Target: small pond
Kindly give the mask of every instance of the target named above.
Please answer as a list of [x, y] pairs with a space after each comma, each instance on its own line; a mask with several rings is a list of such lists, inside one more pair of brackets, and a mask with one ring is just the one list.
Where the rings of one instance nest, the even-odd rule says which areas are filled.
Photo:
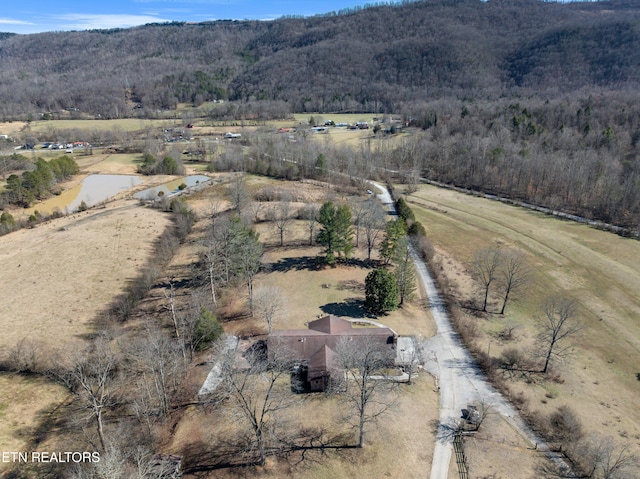
[[180, 191], [180, 185], [184, 184], [187, 187], [192, 187], [205, 182], [209, 181], [210, 177], [203, 175], [192, 175], [177, 179], [167, 183], [151, 188], [142, 191], [134, 194], [134, 198], [144, 200], [152, 200], [159, 196], [160, 192], [166, 196], [170, 196]]
[[49, 215], [55, 210], [59, 210], [65, 213], [76, 212], [83, 201], [89, 207], [93, 206], [106, 200], [143, 182], [138, 176], [132, 175], [122, 175], [94, 174], [86, 177], [79, 185], [56, 196], [34, 206], [33, 209]]

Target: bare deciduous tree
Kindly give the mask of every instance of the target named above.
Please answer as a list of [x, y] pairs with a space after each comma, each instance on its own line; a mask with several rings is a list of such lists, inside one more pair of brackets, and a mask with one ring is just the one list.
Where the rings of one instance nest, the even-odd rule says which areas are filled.
[[489, 415], [493, 413], [494, 409], [493, 403], [485, 397], [479, 397], [470, 404], [467, 408], [463, 409], [462, 414], [465, 424], [473, 431], [478, 431]]
[[366, 204], [367, 200], [362, 200], [358, 199], [350, 202], [350, 207], [352, 214], [352, 219], [355, 229], [355, 247], [358, 248], [359, 244], [360, 233], [364, 217], [366, 214], [367, 208]]
[[289, 195], [284, 195], [276, 208], [269, 209], [269, 220], [273, 222], [279, 234], [280, 242], [280, 246], [284, 246], [284, 235], [293, 220], [291, 209], [291, 203]]
[[221, 368], [223, 380], [222, 387], [218, 392], [218, 396], [214, 400], [230, 400], [237, 409], [240, 415], [251, 428], [253, 441], [252, 446], [257, 456], [257, 461], [261, 466], [265, 464], [270, 444], [277, 443], [279, 434], [278, 427], [282, 419], [281, 415], [283, 411], [291, 407], [298, 400], [297, 396], [292, 394], [289, 386], [290, 364], [289, 357], [283, 348], [276, 348], [268, 352], [255, 345], [249, 348], [244, 355], [249, 367], [238, 368], [235, 364], [235, 351], [228, 352], [221, 362]]
[[[399, 364], [408, 376], [407, 384], [411, 384], [414, 376], [423, 362], [422, 351], [421, 353], [420, 345], [423, 341], [422, 337], [417, 339], [413, 336], [408, 338], [403, 338], [403, 341], [409, 340], [409, 343], [403, 342], [402, 345], [402, 349], [399, 350], [398, 355], [400, 362]], [[400, 338], [399, 337], [397, 347], [400, 348], [401, 346]]]
[[154, 407], [157, 414], [164, 415], [169, 411], [171, 395], [177, 390], [180, 381], [186, 371], [186, 364], [182, 356], [182, 352], [178, 342], [173, 341], [162, 331], [154, 325], [146, 324], [145, 329], [141, 336], [133, 339], [129, 338], [121, 341], [120, 345], [128, 360], [127, 365], [133, 373], [141, 375], [146, 383], [146, 388], [142, 389], [148, 396], [149, 401]]
[[260, 215], [263, 209], [263, 204], [259, 201], [254, 201], [249, 204], [247, 208], [250, 214], [251, 214], [253, 224], [254, 223], [258, 223], [260, 220]]
[[520, 252], [509, 250], [504, 252], [501, 258], [501, 264], [499, 270], [499, 279], [500, 283], [503, 288], [503, 301], [500, 314], [504, 314], [505, 309], [508, 301], [512, 295], [520, 291], [530, 280], [530, 270], [526, 262], [525, 256]]
[[487, 305], [491, 286], [498, 277], [499, 270], [502, 260], [502, 253], [500, 249], [495, 247], [479, 250], [474, 256], [471, 266], [472, 274], [480, 283], [482, 287], [483, 300], [482, 307], [483, 312], [487, 312]]
[[263, 247], [259, 240], [259, 234], [246, 227], [239, 230], [232, 240], [232, 257], [239, 276], [246, 281], [248, 292], [250, 314], [253, 315], [253, 279], [260, 269], [261, 259], [263, 252]]
[[398, 241], [392, 260], [395, 266], [393, 273], [396, 280], [399, 300], [399, 306], [403, 305], [405, 300], [409, 300], [412, 298], [416, 288], [416, 274], [414, 264], [411, 256], [411, 252], [408, 237], [405, 236]]
[[274, 323], [278, 320], [280, 315], [283, 311], [284, 306], [282, 293], [278, 287], [266, 285], [268, 286], [261, 286], [254, 291], [254, 307], [258, 314], [266, 323], [268, 327], [268, 333], [271, 334], [273, 330]]
[[5, 363], [7, 368], [11, 371], [19, 373], [32, 373], [40, 371], [42, 366], [42, 349], [44, 345], [35, 342], [27, 338], [21, 338], [15, 345], [8, 350], [3, 362]]
[[386, 221], [385, 216], [386, 214], [379, 201], [375, 198], [371, 198], [365, 202], [366, 206], [365, 214], [361, 220], [361, 224], [364, 230], [365, 237], [367, 248], [367, 259], [371, 261], [371, 253], [375, 246], [377, 240], [381, 233], [385, 228]]
[[315, 204], [308, 204], [301, 210], [300, 215], [307, 223], [307, 228], [309, 232], [309, 245], [313, 245], [315, 234], [315, 230], [317, 226], [318, 222], [319, 206]]
[[541, 372], [546, 373], [553, 357], [563, 357], [568, 351], [571, 345], [568, 340], [579, 332], [583, 327], [582, 323], [575, 318], [577, 310], [577, 303], [572, 299], [560, 296], [546, 298], [542, 306], [542, 315], [536, 318], [538, 329], [538, 339], [544, 360], [544, 365]]
[[367, 426], [375, 421], [395, 405], [395, 384], [386, 377], [385, 369], [393, 363], [389, 353], [380, 343], [364, 338], [360, 341], [350, 340], [346, 339], [339, 342], [336, 349], [340, 368], [345, 371], [345, 391], [340, 395], [348, 405], [350, 413], [348, 419], [355, 418], [355, 425], [358, 432], [358, 447], [364, 447], [365, 441], [365, 434]]
[[[175, 300], [175, 289], [173, 279], [169, 279], [169, 292], [164, 291], [165, 298], [169, 301], [169, 305], [168, 309], [170, 310], [172, 321], [174, 328], [174, 332], [177, 339], [181, 338], [180, 337], [180, 333], [178, 325], [178, 320], [176, 311]], [[215, 294], [214, 299], [215, 301]]]
[[244, 209], [246, 205], [250, 198], [250, 195], [248, 191], [246, 186], [244, 174], [239, 174], [234, 177], [229, 189], [229, 192], [234, 209], [239, 213]]
[[640, 472], [640, 458], [632, 452], [627, 444], [619, 444], [611, 437], [605, 437], [595, 434], [589, 437], [581, 449], [581, 456], [587, 477], [598, 479], [624, 479], [632, 477], [637, 477]]
[[116, 404], [113, 388], [115, 382], [118, 359], [111, 347], [108, 338], [100, 336], [90, 345], [86, 354], [77, 354], [71, 357], [71, 363], [68, 367], [54, 372], [54, 376], [82, 401], [84, 407], [89, 413], [89, 418], [95, 420], [96, 429], [102, 451], [106, 450], [107, 442], [104, 429], [104, 415], [105, 411]]

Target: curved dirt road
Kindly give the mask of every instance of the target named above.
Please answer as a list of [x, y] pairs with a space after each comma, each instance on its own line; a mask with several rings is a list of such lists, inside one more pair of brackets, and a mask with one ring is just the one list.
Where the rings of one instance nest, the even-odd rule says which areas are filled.
[[[546, 445], [522, 420], [517, 412], [509, 402], [487, 382], [486, 378], [460, 340], [457, 334], [452, 328], [444, 303], [430, 274], [426, 265], [413, 249], [411, 253], [419, 277], [427, 294], [431, 312], [437, 327], [437, 334], [422, 343], [424, 360], [427, 368], [438, 380], [440, 392], [440, 421], [435, 449], [434, 449], [430, 479], [447, 479], [452, 452], [452, 429], [461, 417], [461, 410], [471, 404], [480, 400], [491, 406], [492, 412], [499, 414], [508, 421], [515, 430], [535, 448], [543, 452], [561, 467], [567, 467], [560, 457], [550, 451]], [[389, 210], [390, 214], [396, 214], [392, 199], [387, 189], [378, 183], [373, 183], [382, 193], [377, 195], [380, 200]]]

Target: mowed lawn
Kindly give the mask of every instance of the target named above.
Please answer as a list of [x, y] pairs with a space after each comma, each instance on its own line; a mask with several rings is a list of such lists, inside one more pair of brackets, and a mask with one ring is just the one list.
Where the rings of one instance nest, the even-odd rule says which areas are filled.
[[[422, 186], [419, 191], [409, 196], [408, 200], [437, 250], [443, 269], [458, 286], [459, 293], [467, 298], [473, 296], [469, 274], [469, 264], [475, 251], [492, 246], [508, 247], [524, 252], [535, 278], [521, 295], [518, 302], [510, 304], [505, 316], [491, 315], [476, 320], [481, 332], [478, 343], [497, 357], [504, 348], [517, 348], [530, 355], [535, 333], [533, 318], [540, 313], [540, 304], [548, 295], [565, 295], [576, 299], [579, 304], [578, 315], [585, 327], [574, 341], [570, 356], [564, 362], [554, 364], [554, 371], [560, 375], [555, 383], [535, 376], [532, 384], [513, 382], [514, 389], [525, 391], [531, 410], [547, 413], [562, 405], [568, 405], [578, 413], [587, 432], [598, 431], [640, 451], [640, 410], [637, 406], [640, 392], [640, 279], [640, 242], [576, 223], [562, 220], [524, 209], [431, 186]], [[509, 319], [519, 324], [515, 340], [507, 342], [499, 340], [497, 333]], [[500, 302], [493, 300], [489, 308], [497, 308]]]

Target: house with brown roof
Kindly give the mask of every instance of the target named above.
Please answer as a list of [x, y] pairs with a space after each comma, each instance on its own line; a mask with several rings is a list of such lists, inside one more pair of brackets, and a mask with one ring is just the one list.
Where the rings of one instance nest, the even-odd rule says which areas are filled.
[[345, 341], [353, 341], [354, 346], [365, 343], [378, 345], [382, 351], [389, 355], [391, 362], [395, 356], [395, 334], [391, 329], [384, 327], [354, 327], [353, 322], [331, 315], [329, 315], [308, 323], [308, 329], [280, 330], [273, 331], [269, 336], [267, 342], [267, 347], [270, 355], [277, 348], [286, 351], [286, 355], [297, 364], [295, 371], [292, 375], [292, 390], [296, 392], [306, 392], [323, 391], [328, 387], [331, 375], [340, 369], [336, 352], [338, 345]]

